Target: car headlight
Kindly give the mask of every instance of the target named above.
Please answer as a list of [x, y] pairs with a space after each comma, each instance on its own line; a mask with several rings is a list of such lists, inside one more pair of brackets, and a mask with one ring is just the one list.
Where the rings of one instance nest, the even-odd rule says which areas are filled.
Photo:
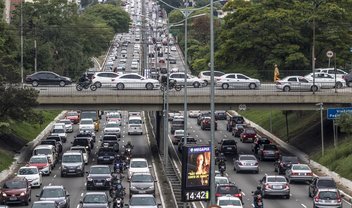
[[131, 186], [131, 189], [136, 189], [136, 187], [135, 186]]
[[111, 181], [111, 178], [106, 178], [106, 181]]
[[2, 193], [2, 196], [5, 197], [8, 195], [6, 193]]
[[82, 169], [82, 165], [80, 165], [75, 168], [77, 169]]
[[66, 203], [66, 200], [62, 200], [64, 201], [60, 201], [59, 204], [60, 205], [62, 205]]
[[67, 169], [67, 167], [66, 166], [62, 166], [62, 169]]
[[25, 192], [21, 192], [20, 196], [24, 196], [25, 194]]
[[87, 180], [88, 181], [93, 181], [93, 179], [88, 177]]

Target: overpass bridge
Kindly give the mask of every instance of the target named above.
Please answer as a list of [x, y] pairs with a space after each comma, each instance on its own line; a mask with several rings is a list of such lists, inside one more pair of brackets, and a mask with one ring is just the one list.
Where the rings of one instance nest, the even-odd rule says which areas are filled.
[[[113, 88], [100, 88], [95, 92], [88, 90], [79, 92], [72, 86], [68, 86], [63, 88], [55, 87], [41, 87], [36, 89], [39, 91], [38, 103], [39, 101], [39, 108], [46, 109], [117, 109], [126, 110], [163, 111], [163, 92], [159, 90], [117, 90]], [[323, 103], [325, 107], [350, 107], [352, 104], [352, 89], [348, 88], [333, 90], [335, 89], [326, 89], [316, 92], [286, 92], [278, 91], [272, 86], [267, 86], [263, 85], [259, 90], [226, 90], [216, 89], [215, 94], [215, 108], [221, 110], [237, 110], [239, 106], [245, 104], [248, 109], [269, 109], [292, 110], [317, 110], [316, 103]], [[189, 110], [210, 110], [210, 87], [202, 88], [187, 88], [187, 101]], [[183, 110], [184, 102], [184, 90], [179, 91], [171, 90], [169, 93], [169, 110]]]

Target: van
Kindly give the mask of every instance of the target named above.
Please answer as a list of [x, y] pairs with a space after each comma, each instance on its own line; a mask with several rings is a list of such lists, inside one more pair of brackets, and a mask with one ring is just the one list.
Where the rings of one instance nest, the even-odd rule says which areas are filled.
[[74, 151], [67, 151], [62, 155], [61, 172], [61, 177], [63, 177], [67, 175], [78, 175], [82, 177], [84, 176], [85, 168], [85, 164], [82, 152]]
[[49, 161], [51, 168], [54, 168], [57, 161], [57, 156], [56, 147], [55, 147], [52, 145], [38, 145], [38, 146], [34, 148], [32, 155], [46, 155]]
[[174, 118], [172, 121], [171, 126], [171, 130], [170, 130], [173, 135], [175, 131], [175, 130], [179, 130], [184, 129], [184, 119], [182, 118]]
[[142, 118], [139, 116], [130, 116], [128, 120], [128, 135], [134, 134], [138, 134], [142, 135], [143, 133], [142, 125], [143, 123]]
[[53, 126], [53, 130], [55, 128], [62, 128], [66, 131], [64, 132], [67, 132], [66, 125], [66, 124], [62, 122], [57, 122], [59, 123], [55, 123]]

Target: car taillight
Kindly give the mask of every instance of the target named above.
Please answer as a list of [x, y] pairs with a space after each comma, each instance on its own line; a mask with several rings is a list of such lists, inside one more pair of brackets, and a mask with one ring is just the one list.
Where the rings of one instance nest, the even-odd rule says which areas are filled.
[[266, 188], [271, 188], [273, 187], [269, 184], [265, 184]]
[[318, 196], [314, 197], [314, 201], [317, 202], [319, 201], [319, 194]]
[[287, 183], [285, 186], [285, 189], [288, 189], [289, 187], [289, 185]]
[[291, 176], [292, 175], [298, 175], [298, 173], [292, 172]]
[[242, 135], [245, 139], [246, 135], [245, 134]]
[[308, 174], [306, 175], [313, 176], [313, 173], [311, 172], [310, 173], [306, 173]]
[[258, 162], [256, 162], [255, 165], [258, 165]]
[[216, 193], [215, 195], [216, 197], [220, 197], [222, 195], [220, 193]]
[[340, 196], [338, 199], [337, 197], [337, 202], [340, 203], [342, 202], [342, 200]]
[[242, 197], [241, 193], [236, 193], [238, 194], [234, 194], [234, 197], [240, 197], [238, 198]]

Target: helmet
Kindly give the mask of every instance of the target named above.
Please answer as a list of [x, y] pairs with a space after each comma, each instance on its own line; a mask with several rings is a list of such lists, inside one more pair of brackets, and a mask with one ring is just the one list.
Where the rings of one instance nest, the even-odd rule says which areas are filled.
[[131, 142], [129, 141], [128, 140], [127, 145], [131, 145]]
[[261, 190], [261, 186], [258, 185], [257, 188], [257, 190]]
[[120, 157], [120, 155], [116, 155], [116, 159], [119, 159]]
[[224, 156], [224, 153], [220, 153], [221, 156]]

